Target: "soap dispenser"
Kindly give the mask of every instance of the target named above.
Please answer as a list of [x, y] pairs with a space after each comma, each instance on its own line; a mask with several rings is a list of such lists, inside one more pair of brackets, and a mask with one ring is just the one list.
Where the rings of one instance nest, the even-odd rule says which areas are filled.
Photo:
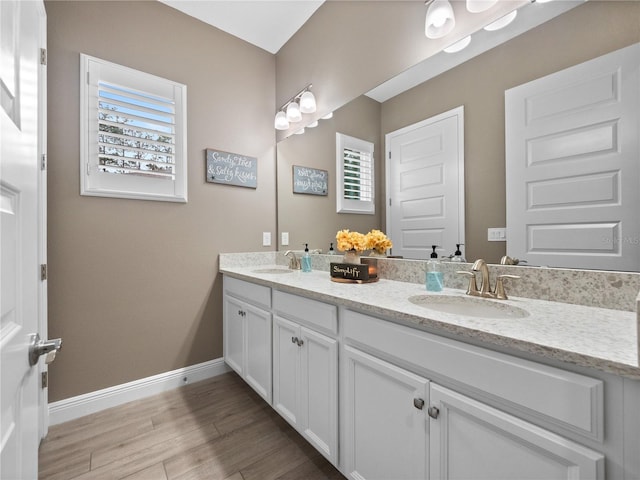
[[430, 258], [427, 262], [426, 271], [426, 290], [433, 292], [438, 292], [442, 291], [443, 287], [443, 274], [440, 269], [440, 263], [436, 251], [437, 245], [432, 246], [433, 251], [430, 256]]
[[305, 248], [304, 253], [301, 259], [301, 266], [302, 272], [310, 272], [312, 271], [311, 262], [311, 258], [308, 247], [308, 244], [305, 244]]
[[333, 243], [330, 243], [330, 247], [328, 253], [330, 255], [336, 254], [335, 253], [335, 251], [333, 247]]
[[466, 261], [462, 255], [462, 253], [459, 246], [464, 244], [456, 244], [456, 251], [455, 251], [453, 256], [451, 259], [452, 262], [457, 262], [461, 263], [466, 262]]

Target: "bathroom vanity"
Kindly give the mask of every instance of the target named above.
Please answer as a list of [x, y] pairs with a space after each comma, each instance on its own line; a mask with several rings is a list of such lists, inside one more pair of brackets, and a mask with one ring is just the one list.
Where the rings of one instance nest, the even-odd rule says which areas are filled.
[[328, 271], [299, 272], [274, 263], [259, 265], [258, 257], [233, 263], [241, 256], [221, 256], [220, 270], [224, 276], [224, 360], [277, 411], [349, 479], [525, 478], [640, 479], [640, 376], [637, 315], [631, 312], [515, 297], [505, 301], [479, 300], [490, 305], [485, 309], [469, 308], [464, 291], [449, 288], [428, 298], [423, 284], [382, 279], [374, 284], [331, 283]]

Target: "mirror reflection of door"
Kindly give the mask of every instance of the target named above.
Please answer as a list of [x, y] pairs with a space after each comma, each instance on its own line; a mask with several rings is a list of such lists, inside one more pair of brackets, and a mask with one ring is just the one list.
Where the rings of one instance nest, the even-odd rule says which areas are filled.
[[640, 152], [638, 134], [640, 126], [640, 43], [514, 88], [506, 91], [506, 133], [507, 253], [535, 265], [633, 271], [640, 271], [640, 219], [637, 210], [639, 204]]
[[392, 255], [416, 259], [429, 258], [432, 245], [437, 245], [438, 256], [453, 254], [456, 244], [464, 243], [464, 109], [463, 106], [406, 127], [386, 135], [387, 207], [387, 230], [394, 244]]

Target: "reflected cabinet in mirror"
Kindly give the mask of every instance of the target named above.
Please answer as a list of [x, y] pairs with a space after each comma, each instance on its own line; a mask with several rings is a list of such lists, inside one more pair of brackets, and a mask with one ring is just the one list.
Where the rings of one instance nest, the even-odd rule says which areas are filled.
[[[318, 127], [283, 140], [277, 145], [278, 191], [278, 230], [289, 233], [290, 248], [298, 249], [305, 243], [326, 252], [337, 231], [345, 228], [365, 232], [375, 227], [387, 232], [387, 207], [391, 199], [387, 190], [389, 183], [386, 154], [385, 136], [459, 107], [464, 106], [464, 255], [469, 260], [481, 258], [495, 264], [508, 253], [528, 261], [526, 248], [511, 251], [509, 241], [488, 241], [488, 228], [509, 228], [506, 167], [509, 161], [505, 146], [509, 141], [505, 134], [505, 92], [525, 84], [608, 54], [640, 42], [640, 4], [635, 2], [591, 0], [460, 64], [393, 97], [379, 101], [364, 95], [335, 111], [333, 119], [320, 121]], [[582, 248], [587, 259], [590, 250], [598, 250], [592, 243], [577, 244], [583, 239], [578, 226], [596, 218], [597, 200], [589, 200], [571, 213], [557, 214], [563, 207], [559, 189], [537, 188], [538, 197], [557, 198], [535, 213], [543, 218], [545, 211], [556, 216], [543, 221], [577, 225], [568, 236], [566, 256], [558, 251], [551, 261], [538, 261], [534, 255], [529, 264], [579, 268], [601, 268], [615, 270], [638, 270], [640, 244], [638, 231], [618, 230], [610, 225], [619, 220], [598, 216], [597, 222], [608, 224], [599, 232], [603, 243], [627, 242], [625, 250], [610, 248], [610, 256], [620, 259], [613, 267], [575, 264], [574, 251]], [[337, 214], [336, 210], [335, 163], [335, 132], [374, 142], [376, 175], [375, 195], [376, 207], [374, 215]], [[329, 194], [324, 197], [299, 195], [292, 192], [292, 165], [300, 165], [329, 171]], [[635, 148], [634, 161], [638, 162], [638, 135], [621, 143], [616, 137], [600, 156], [596, 149], [586, 155], [593, 164], [608, 163], [612, 149], [626, 155]], [[540, 170], [558, 169], [558, 175], [567, 178], [575, 175], [583, 177], [589, 172], [574, 173], [570, 168], [579, 164], [577, 148], [560, 167], [546, 159]], [[633, 183], [588, 179], [582, 188], [633, 188], [640, 192], [640, 178], [635, 174]], [[637, 76], [635, 97], [626, 95], [624, 108], [638, 116]], [[578, 123], [565, 127], [576, 132], [575, 141], [593, 138]], [[597, 120], [601, 124], [612, 125], [608, 132], [626, 127], [613, 118]], [[454, 253], [455, 245], [441, 245], [440, 253], [447, 255]], [[544, 248], [542, 229], [538, 229], [537, 248]], [[577, 117], [589, 117], [589, 108], [582, 105]], [[529, 132], [527, 146], [532, 147], [536, 132]], [[563, 95], [564, 101], [576, 91], [569, 89]], [[638, 202], [621, 207], [636, 210]], [[437, 63], [438, 57], [449, 55], [443, 52], [430, 59]], [[613, 166], [600, 171], [612, 172]], [[423, 251], [430, 251], [430, 245], [426, 244]], [[523, 238], [526, 246], [532, 238]], [[525, 154], [520, 163], [528, 161]], [[579, 196], [579, 187], [573, 197]]]

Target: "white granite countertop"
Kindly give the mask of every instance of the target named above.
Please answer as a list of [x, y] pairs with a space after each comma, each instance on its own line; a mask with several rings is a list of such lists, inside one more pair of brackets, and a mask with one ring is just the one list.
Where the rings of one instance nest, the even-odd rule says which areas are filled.
[[530, 314], [523, 318], [494, 319], [464, 316], [432, 310], [409, 302], [408, 298], [415, 295], [464, 295], [464, 291], [446, 288], [440, 293], [426, 292], [424, 285], [383, 279], [371, 284], [349, 284], [332, 282], [327, 271], [315, 270], [309, 273], [298, 271], [282, 274], [256, 273], [256, 269], [285, 268], [280, 265], [261, 265], [250, 267], [220, 266], [220, 272], [235, 277], [315, 299], [352, 308], [430, 332], [464, 340], [479, 342], [488, 346], [494, 345], [544, 358], [556, 360], [640, 380], [640, 367], [638, 359], [638, 321], [636, 312], [623, 311], [523, 298], [510, 297], [507, 301], [485, 300], [489, 302], [498, 302], [524, 309]]

